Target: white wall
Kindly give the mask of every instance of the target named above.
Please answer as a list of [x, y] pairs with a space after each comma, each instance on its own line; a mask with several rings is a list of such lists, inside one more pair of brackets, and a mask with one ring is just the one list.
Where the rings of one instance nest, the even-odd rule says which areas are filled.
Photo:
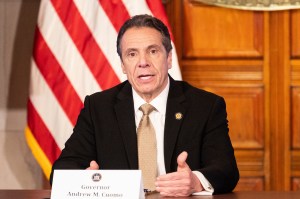
[[33, 157], [25, 141], [24, 134], [24, 128], [26, 124], [26, 104], [28, 95], [30, 63], [33, 41], [35, 25], [36, 23], [39, 5], [39, 0], [0, 0], [0, 189], [37, 189], [42, 188], [42, 173], [36, 161]]

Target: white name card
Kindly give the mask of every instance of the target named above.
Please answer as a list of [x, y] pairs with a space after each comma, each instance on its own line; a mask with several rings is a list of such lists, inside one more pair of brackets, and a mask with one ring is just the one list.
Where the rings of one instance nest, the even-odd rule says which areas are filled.
[[55, 170], [54, 172], [52, 188], [51, 195], [51, 199], [97, 199], [101, 198], [110, 199], [137, 199], [144, 198], [144, 194], [142, 184], [141, 170]]

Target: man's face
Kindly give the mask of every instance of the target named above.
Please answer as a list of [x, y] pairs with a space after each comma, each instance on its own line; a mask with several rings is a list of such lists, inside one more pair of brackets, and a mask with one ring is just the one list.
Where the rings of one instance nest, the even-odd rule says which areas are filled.
[[162, 43], [162, 36], [160, 32], [153, 28], [143, 27], [138, 28], [131, 28], [126, 31], [123, 36], [121, 41], [122, 63], [122, 67], [124, 74], [126, 74], [129, 81], [135, 90], [145, 101], [150, 102], [154, 98], [160, 94], [167, 84], [168, 80], [168, 71], [171, 67], [172, 57], [171, 52], [167, 53]]

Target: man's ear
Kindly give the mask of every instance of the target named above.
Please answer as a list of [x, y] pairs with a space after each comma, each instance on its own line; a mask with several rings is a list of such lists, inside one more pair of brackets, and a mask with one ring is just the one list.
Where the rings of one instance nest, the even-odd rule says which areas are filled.
[[122, 60], [121, 58], [121, 63], [122, 71], [125, 75], [126, 74], [126, 70]]
[[168, 65], [168, 69], [171, 69], [172, 67], [172, 49], [168, 54], [167, 61]]

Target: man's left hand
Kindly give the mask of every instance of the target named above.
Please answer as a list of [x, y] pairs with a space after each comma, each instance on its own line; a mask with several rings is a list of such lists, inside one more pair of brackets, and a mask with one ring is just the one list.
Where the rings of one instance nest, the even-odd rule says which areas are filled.
[[162, 175], [158, 177], [155, 183], [156, 187], [156, 191], [161, 192], [159, 193], [163, 196], [171, 196], [175, 197], [184, 196], [188, 196], [195, 192], [199, 192], [203, 190], [203, 187], [200, 182], [196, 175], [193, 173], [186, 162], [187, 156], [188, 156], [187, 152], [184, 151], [178, 156], [177, 161], [178, 165], [177, 170], [177, 172], [170, 173], [165, 175]]
[[86, 167], [86, 170], [99, 170], [99, 166], [97, 162], [94, 160], [93, 159], [90, 163], [90, 165], [87, 169]]

